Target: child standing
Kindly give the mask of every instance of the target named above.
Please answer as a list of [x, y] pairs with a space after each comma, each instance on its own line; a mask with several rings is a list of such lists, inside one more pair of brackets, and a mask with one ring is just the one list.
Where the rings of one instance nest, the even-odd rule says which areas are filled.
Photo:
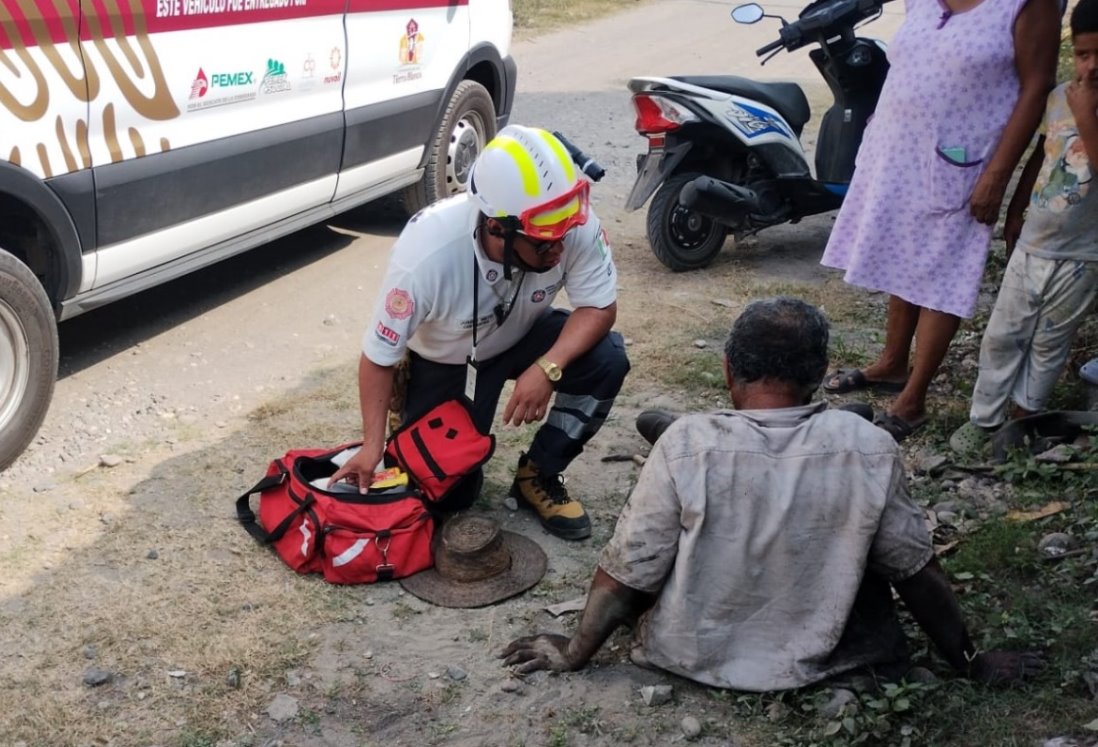
[[1079, 0], [1070, 19], [1076, 79], [1053, 90], [1049, 96], [1039, 141], [1024, 169], [1008, 209], [1004, 234], [1010, 259], [981, 346], [978, 378], [974, 389], [969, 421], [950, 437], [950, 446], [958, 453], [969, 455], [978, 452], [1007, 417], [1021, 417], [1043, 409], [1066, 361], [1075, 332], [1092, 305], [1098, 288], [1098, 190], [1093, 183], [1098, 163], [1098, 0]]

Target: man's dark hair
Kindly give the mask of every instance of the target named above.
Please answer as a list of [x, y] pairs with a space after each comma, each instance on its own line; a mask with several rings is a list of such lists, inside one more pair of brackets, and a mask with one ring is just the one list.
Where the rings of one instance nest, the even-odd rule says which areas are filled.
[[783, 296], [752, 301], [744, 310], [734, 323], [725, 345], [725, 355], [734, 378], [745, 383], [768, 379], [793, 383], [809, 394], [817, 389], [825, 374], [828, 361], [829, 323], [819, 309], [799, 299]]
[[1071, 33], [1073, 38], [1081, 34], [1098, 32], [1098, 0], [1080, 0], [1071, 13], [1070, 23]]

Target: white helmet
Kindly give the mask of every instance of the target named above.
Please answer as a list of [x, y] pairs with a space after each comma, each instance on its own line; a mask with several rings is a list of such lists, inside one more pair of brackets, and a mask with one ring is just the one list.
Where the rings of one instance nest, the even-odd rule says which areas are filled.
[[558, 139], [546, 130], [509, 124], [488, 143], [471, 168], [468, 190], [486, 216], [510, 223], [512, 228], [537, 239], [558, 240], [571, 228], [587, 223], [589, 182], [581, 176], [569, 153]]

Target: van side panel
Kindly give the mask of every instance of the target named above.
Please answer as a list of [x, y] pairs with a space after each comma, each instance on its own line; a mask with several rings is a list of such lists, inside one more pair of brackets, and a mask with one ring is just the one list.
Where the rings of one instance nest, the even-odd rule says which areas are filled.
[[[321, 177], [336, 174], [342, 147], [342, 98], [339, 81], [325, 83], [316, 76], [317, 57], [343, 56], [343, 0], [127, 0], [120, 2], [120, 18], [108, 19], [90, 15], [99, 2], [84, 0], [90, 38], [88, 58], [117, 73], [104, 82], [102, 95], [91, 102], [90, 148], [96, 179], [98, 215], [97, 246], [104, 255], [120, 243], [253, 200], [305, 181], [316, 186], [298, 195], [300, 211], [331, 201], [335, 189]], [[127, 249], [125, 262], [110, 261], [111, 276], [136, 272], [202, 248], [185, 231], [162, 235], [181, 242], [141, 257]], [[283, 214], [252, 216], [262, 222], [278, 220]], [[284, 208], [277, 200], [256, 205]], [[97, 277], [93, 288], [110, 279]], [[113, 45], [101, 40], [114, 33]]]
[[[427, 141], [431, 137], [442, 95], [454, 71], [467, 53], [469, 44], [468, 0], [349, 0], [347, 20], [348, 45], [355, 52], [349, 60], [344, 94], [348, 129], [342, 168], [348, 170], [378, 162], [367, 182], [376, 183], [419, 167]], [[342, 184], [338, 195], [346, 194]]]

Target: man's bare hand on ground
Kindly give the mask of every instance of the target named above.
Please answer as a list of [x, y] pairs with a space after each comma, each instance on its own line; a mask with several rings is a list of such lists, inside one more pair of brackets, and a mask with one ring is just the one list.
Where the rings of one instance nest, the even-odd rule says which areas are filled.
[[504, 659], [504, 666], [518, 665], [516, 672], [524, 674], [540, 670], [561, 671], [573, 671], [579, 668], [569, 657], [568, 650], [570, 639], [565, 636], [553, 634], [542, 634], [535, 636], [528, 636], [517, 639], [509, 644], [499, 656]]
[[993, 686], [1007, 686], [1019, 684], [1036, 676], [1045, 668], [1046, 662], [1042, 654], [1034, 652], [1017, 652], [993, 651], [979, 654], [971, 662], [969, 675], [971, 679]]

